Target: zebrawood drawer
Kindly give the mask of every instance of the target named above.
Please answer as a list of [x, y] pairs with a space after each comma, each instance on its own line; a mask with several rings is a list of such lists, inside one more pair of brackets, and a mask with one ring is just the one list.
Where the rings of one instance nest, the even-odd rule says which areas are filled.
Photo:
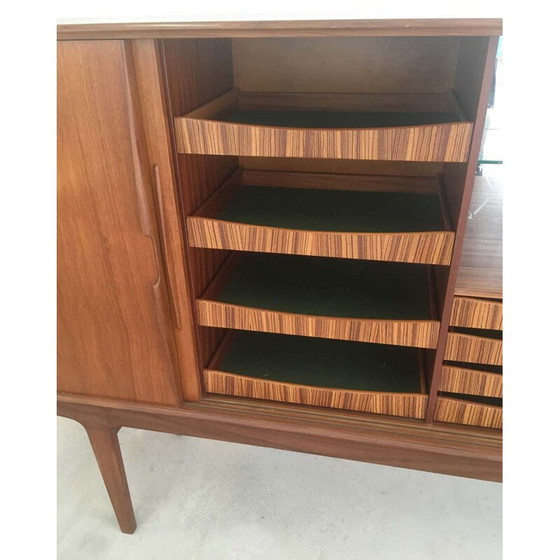
[[448, 335], [444, 360], [481, 364], [502, 365], [502, 339], [479, 336], [457, 332], [450, 332]]
[[204, 326], [323, 338], [427, 348], [437, 348], [439, 323], [433, 285], [429, 267], [416, 264], [392, 263], [369, 261], [346, 261], [317, 257], [290, 256], [259, 253], [237, 253], [230, 256], [202, 295], [196, 300], [198, 323]]
[[499, 301], [465, 297], [455, 297], [452, 310], [450, 325], [455, 326], [485, 329], [502, 330], [502, 303]]
[[448, 365], [443, 365], [442, 374], [439, 391], [453, 393], [459, 393], [501, 398], [502, 396], [502, 374], [478, 370], [465, 367], [460, 367]]
[[211, 393], [268, 400], [281, 402], [323, 407], [420, 419], [424, 417], [427, 403], [427, 395], [417, 394], [405, 394], [381, 392], [373, 392], [325, 388], [261, 380], [214, 370], [204, 369], [204, 382], [207, 391]]
[[442, 397], [437, 398], [434, 420], [443, 422], [498, 429], [502, 429], [502, 407], [452, 398]]
[[313, 338], [237, 331], [229, 331], [207, 368], [202, 371], [205, 390], [210, 393], [306, 405], [421, 419], [425, 416], [427, 401], [424, 366], [425, 356], [422, 350], [416, 349]]
[[294, 173], [239, 170], [227, 179], [205, 203], [192, 215], [187, 217], [187, 226], [189, 246], [201, 248], [369, 260], [446, 265], [450, 263], [455, 235], [451, 229], [445, 205], [435, 179], [396, 177]]
[[[361, 94], [251, 93], [233, 89], [192, 111], [175, 119], [178, 152], [192, 154], [312, 158], [441, 162], [463, 162], [467, 160], [473, 126], [472, 122], [463, 121], [452, 100], [446, 95], [436, 95]], [[421, 102], [428, 109], [419, 113], [414, 111]], [[351, 104], [351, 111], [345, 110]]]

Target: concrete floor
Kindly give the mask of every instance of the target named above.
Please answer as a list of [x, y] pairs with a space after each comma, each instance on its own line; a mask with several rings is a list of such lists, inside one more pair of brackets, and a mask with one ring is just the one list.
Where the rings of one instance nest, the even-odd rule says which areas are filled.
[[501, 485], [493, 483], [263, 448], [129, 429], [121, 429], [120, 440], [138, 525], [136, 533], [131, 536], [120, 533], [84, 430], [78, 423], [60, 417], [58, 430], [58, 560], [223, 560], [359, 560], [363, 559], [396, 560], [480, 560], [501, 558]]

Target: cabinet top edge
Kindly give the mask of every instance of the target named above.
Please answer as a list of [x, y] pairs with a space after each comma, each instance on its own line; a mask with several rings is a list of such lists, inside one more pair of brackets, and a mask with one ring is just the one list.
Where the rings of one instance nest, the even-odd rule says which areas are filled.
[[197, 38], [290, 37], [351, 36], [498, 36], [502, 34], [502, 18], [473, 18], [471, 19], [393, 19], [359, 20], [256, 21], [174, 22], [59, 24], [57, 28], [57, 40], [112, 39], [127, 39], [150, 38], [156, 39], [173, 38]]

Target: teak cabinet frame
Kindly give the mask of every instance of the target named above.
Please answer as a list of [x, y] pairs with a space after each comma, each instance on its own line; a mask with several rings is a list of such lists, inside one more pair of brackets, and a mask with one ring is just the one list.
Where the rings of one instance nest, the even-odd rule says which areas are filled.
[[[122, 531], [133, 532], [136, 525], [117, 437], [119, 427], [126, 426], [238, 442], [491, 480], [501, 480], [501, 431], [434, 421], [450, 324], [452, 319], [456, 283], [501, 21], [497, 20], [386, 20], [382, 21], [266, 22], [189, 24], [59, 25], [58, 136], [59, 140], [58, 259], [59, 295], [58, 413], [81, 423], [86, 428]], [[202, 326], [197, 319], [197, 301], [213, 281], [227, 257], [228, 251], [202, 249], [189, 245], [188, 219], [241, 167], [252, 177], [274, 173], [277, 181], [285, 181], [284, 174], [323, 173], [323, 182], [336, 183], [336, 174], [399, 176], [404, 168], [407, 176], [438, 175], [455, 241], [449, 264], [433, 266], [432, 276], [439, 323], [437, 340], [428, 360], [428, 389], [425, 418], [418, 420], [207, 394], [202, 384], [202, 372], [214, 354], [225, 331]], [[473, 126], [467, 161], [452, 163], [324, 160], [290, 158], [276, 161], [244, 152], [237, 155], [182, 155], [180, 118], [232, 89], [231, 40], [254, 38], [302, 38], [447, 37], [460, 51], [454, 86], [463, 93], [462, 113]]]

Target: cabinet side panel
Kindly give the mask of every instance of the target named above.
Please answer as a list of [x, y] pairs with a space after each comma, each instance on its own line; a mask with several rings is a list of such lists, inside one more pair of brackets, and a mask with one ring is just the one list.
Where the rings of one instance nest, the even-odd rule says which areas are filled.
[[137, 176], [138, 165], [130, 122], [130, 93], [124, 45], [122, 41], [61, 42], [58, 47], [58, 387], [60, 391], [170, 405], [179, 403], [174, 371], [175, 353], [169, 330], [169, 306], [160, 271], [160, 262], [149, 187]]
[[[188, 112], [233, 88], [233, 69], [231, 45], [231, 39], [191, 39], [189, 40], [162, 40], [161, 45], [163, 56], [170, 123], [176, 117]], [[238, 166], [238, 158], [232, 157], [177, 154], [176, 162], [178, 171], [177, 178], [184, 225], [183, 234], [187, 241], [186, 218], [197, 210]], [[199, 297], [228, 256], [228, 251], [215, 251], [191, 248], [186, 241], [188, 270], [192, 298]], [[201, 374], [204, 366], [208, 363], [224, 334], [223, 329], [212, 329], [205, 327], [196, 327]]]

